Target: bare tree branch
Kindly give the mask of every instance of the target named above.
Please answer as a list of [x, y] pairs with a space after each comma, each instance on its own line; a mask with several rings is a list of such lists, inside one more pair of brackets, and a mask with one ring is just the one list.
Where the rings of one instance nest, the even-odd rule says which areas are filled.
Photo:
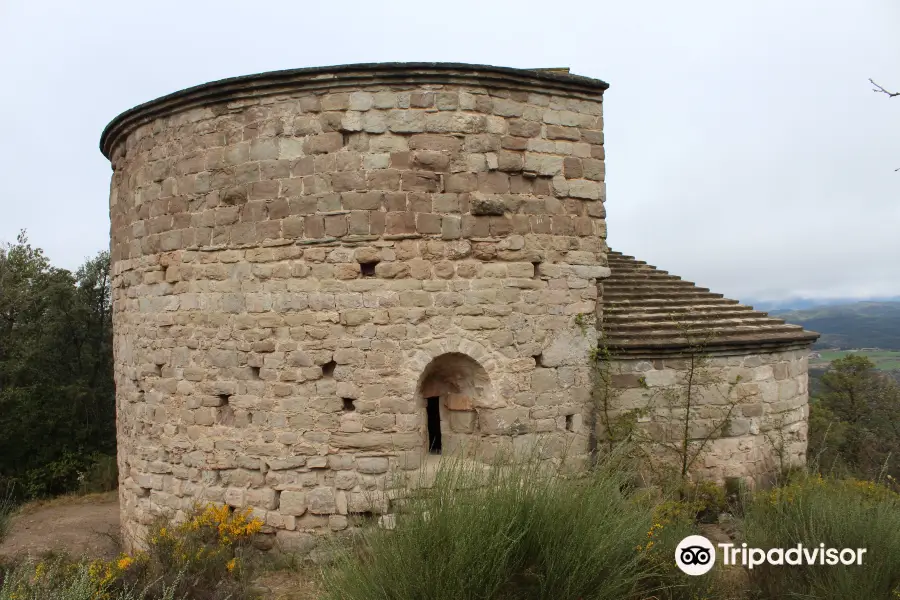
[[[891, 92], [887, 90], [880, 85], [875, 82], [872, 78], [869, 78], [869, 82], [874, 86], [873, 91], [876, 93], [883, 93], [889, 97], [896, 97], [900, 96], [900, 92]], [[894, 172], [900, 172], [900, 168], [896, 168]]]
[[869, 81], [874, 87], [873, 91], [877, 93], [883, 93], [890, 97], [896, 97], [900, 96], [900, 92], [891, 92], [887, 90], [870, 78]]

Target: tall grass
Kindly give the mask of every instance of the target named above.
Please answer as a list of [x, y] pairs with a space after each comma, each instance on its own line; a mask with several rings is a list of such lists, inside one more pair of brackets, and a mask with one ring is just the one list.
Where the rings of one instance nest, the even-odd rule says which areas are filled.
[[423, 490], [419, 481], [409, 487], [406, 500], [401, 503], [393, 530], [369, 529], [352, 552], [344, 552], [324, 574], [328, 598], [335, 600], [448, 600], [471, 600], [528, 598], [538, 600], [620, 600], [634, 597], [650, 575], [645, 557], [637, 548], [652, 526], [652, 513], [632, 499], [632, 491], [618, 469], [605, 465], [587, 476], [575, 477], [530, 460], [502, 461], [487, 468], [455, 458], [444, 458], [429, 488]]
[[867, 548], [862, 565], [822, 565], [758, 566], [749, 572], [751, 586], [761, 591], [766, 598], [796, 598], [828, 600], [855, 598], [870, 600], [895, 599], [900, 597], [900, 496], [879, 484], [863, 481], [824, 479], [820, 477], [806, 477], [767, 493], [756, 494], [746, 512], [743, 527], [748, 546], [766, 549], [796, 547], [799, 542], [806, 548], [815, 549], [823, 542], [826, 548]]

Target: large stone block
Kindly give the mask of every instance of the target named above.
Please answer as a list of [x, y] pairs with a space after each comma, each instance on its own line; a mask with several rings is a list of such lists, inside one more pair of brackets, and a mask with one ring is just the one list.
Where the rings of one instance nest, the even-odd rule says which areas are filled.
[[281, 551], [288, 554], [292, 554], [300, 556], [306, 556], [315, 549], [318, 544], [316, 536], [308, 533], [295, 531], [278, 530], [276, 533], [276, 547]]
[[301, 516], [306, 512], [308, 506], [305, 492], [288, 490], [280, 492], [279, 507], [279, 512], [286, 515]]
[[412, 449], [421, 446], [421, 436], [417, 433], [395, 433], [373, 432], [347, 433], [339, 432], [331, 435], [329, 443], [338, 448], [365, 450], [379, 450], [386, 451], [400, 449]]
[[357, 469], [360, 473], [367, 474], [377, 474], [386, 472], [389, 467], [389, 463], [387, 457], [361, 457], [356, 460]]
[[334, 491], [330, 488], [317, 488], [310, 491], [306, 494], [306, 499], [309, 513], [321, 515], [329, 515], [337, 512], [337, 508]]
[[559, 331], [552, 336], [549, 345], [541, 351], [540, 364], [545, 367], [554, 367], [578, 365], [585, 365], [591, 355], [591, 350], [596, 346], [597, 340], [596, 329], [588, 325], [582, 332], [577, 327], [574, 331], [568, 330]]

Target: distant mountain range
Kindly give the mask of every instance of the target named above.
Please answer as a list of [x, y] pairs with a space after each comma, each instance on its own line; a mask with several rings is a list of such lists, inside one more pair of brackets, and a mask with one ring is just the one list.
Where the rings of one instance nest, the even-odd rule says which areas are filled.
[[772, 315], [781, 318], [790, 323], [802, 325], [807, 329], [823, 334], [813, 348], [836, 348], [843, 349], [866, 348], [878, 348], [888, 350], [900, 350], [900, 298], [887, 301], [857, 301], [843, 304], [818, 306], [801, 310], [766, 309]]
[[801, 310], [813, 308], [832, 306], [845, 306], [863, 302], [900, 302], [900, 296], [891, 296], [892, 297], [850, 298], [809, 298], [797, 297], [778, 300], [762, 300], [746, 299], [742, 301], [743, 304], [752, 306], [756, 309], [770, 312], [778, 310], [785, 311]]

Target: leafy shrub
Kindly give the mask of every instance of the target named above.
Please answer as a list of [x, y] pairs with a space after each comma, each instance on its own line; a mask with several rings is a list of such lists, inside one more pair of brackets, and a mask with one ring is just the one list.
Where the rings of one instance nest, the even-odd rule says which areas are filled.
[[70, 491], [77, 490], [79, 486], [79, 475], [89, 467], [90, 457], [66, 451], [59, 458], [47, 462], [24, 473], [21, 479], [21, 487], [24, 492], [25, 498], [42, 498], [64, 494]]
[[91, 565], [102, 581], [109, 579], [132, 585], [142, 582], [150, 582], [149, 591], [156, 594], [162, 586], [171, 586], [179, 594], [190, 594], [191, 599], [206, 600], [247, 597], [249, 580], [246, 561], [241, 556], [253, 537], [262, 527], [262, 521], [250, 518], [250, 509], [239, 513], [226, 506], [207, 505], [196, 509], [191, 518], [177, 526], [161, 521], [151, 528], [150, 536], [145, 542], [147, 549], [132, 556], [124, 555], [115, 561], [105, 563], [99, 562]]
[[692, 484], [686, 491], [686, 497], [697, 504], [701, 507], [696, 518], [701, 522], [708, 523], [713, 523], [717, 522], [719, 514], [726, 508], [726, 502], [725, 489], [709, 481], [702, 481]]
[[84, 471], [80, 472], [78, 476], [79, 486], [79, 493], [84, 494], [99, 493], [112, 491], [117, 489], [118, 485], [118, 468], [115, 456], [101, 453], [96, 453], [91, 456], [91, 459]]
[[228, 507], [209, 506], [197, 508], [191, 518], [179, 525], [160, 522], [154, 526], [143, 551], [122, 555], [111, 561], [102, 560], [73, 562], [58, 558], [36, 562], [26, 562], [12, 568], [0, 569], [0, 600], [226, 600], [240, 600], [254, 597], [249, 588], [251, 569], [243, 554], [253, 536], [261, 529], [262, 521], [250, 518], [250, 511], [234, 512]]
[[638, 548], [653, 524], [651, 512], [634, 498], [621, 473], [605, 466], [586, 476], [572, 477], [532, 462], [500, 463], [484, 468], [460, 460], [444, 458], [431, 487], [424, 490], [411, 485], [397, 515], [394, 529], [370, 529], [352, 550], [343, 552], [324, 576], [329, 598], [344, 600], [430, 600], [504, 599], [508, 598], [609, 600], [644, 597], [640, 592], [651, 584], [657, 566]]
[[829, 599], [863, 598], [875, 600], [900, 597], [900, 495], [881, 485], [870, 481], [825, 479], [818, 476], [804, 478], [766, 493], [757, 494], [745, 513], [744, 534], [748, 545], [766, 550], [773, 548], [794, 548], [801, 542], [805, 548], [816, 549], [821, 543], [830, 548], [867, 548], [862, 565], [825, 565], [759, 566], [749, 571], [752, 586], [762, 591], [767, 598], [806, 598]]
[[36, 563], [28, 561], [16, 566], [0, 569], [0, 600], [43, 600], [47, 599], [70, 600], [94, 600], [100, 593], [89, 574], [86, 565], [67, 564], [60, 559]]
[[0, 568], [0, 600], [146, 600], [150, 598], [154, 600], [189, 600], [188, 596], [178, 596], [174, 586], [162, 586], [155, 595], [151, 595], [149, 590], [132, 586], [115, 589], [110, 585], [98, 585], [88, 565], [84, 563], [74, 563], [58, 558], [39, 562], [27, 561], [5, 572]]
[[[15, 498], [19, 501], [52, 497], [71, 493], [82, 494], [98, 493], [116, 490], [118, 483], [118, 474], [115, 456], [98, 452], [87, 453], [64, 451], [60, 457], [28, 470], [16, 477], [5, 479], [7, 487], [16, 490]], [[4, 484], [0, 479], [0, 490]]]

